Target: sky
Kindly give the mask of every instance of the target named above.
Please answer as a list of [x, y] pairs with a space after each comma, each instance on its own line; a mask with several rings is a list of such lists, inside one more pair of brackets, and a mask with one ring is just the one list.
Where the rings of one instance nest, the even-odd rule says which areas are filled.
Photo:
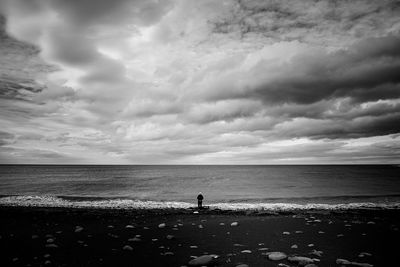
[[0, 164], [250, 164], [400, 164], [400, 2], [392, 0], [319, 0], [279, 0], [273, 1], [245, 0], [158, 0], [0, 0]]

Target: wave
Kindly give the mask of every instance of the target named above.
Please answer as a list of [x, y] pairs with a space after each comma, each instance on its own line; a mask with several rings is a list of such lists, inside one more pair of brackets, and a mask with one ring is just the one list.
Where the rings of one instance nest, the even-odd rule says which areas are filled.
[[[29, 207], [45, 207], [78, 208], [114, 209], [189, 209], [195, 207], [193, 203], [174, 201], [148, 201], [128, 199], [114, 199], [92, 198], [80, 198], [78, 199], [53, 196], [4, 196], [0, 198], [0, 206]], [[283, 211], [306, 210], [344, 210], [367, 209], [400, 209], [400, 201], [379, 203], [371, 202], [361, 202], [334, 204], [312, 203], [303, 204], [287, 203], [230, 203], [226, 202], [222, 203], [213, 203], [208, 206], [210, 210], [224, 210], [245, 211], [249, 210], [254, 211], [272, 211], [276, 212]]]

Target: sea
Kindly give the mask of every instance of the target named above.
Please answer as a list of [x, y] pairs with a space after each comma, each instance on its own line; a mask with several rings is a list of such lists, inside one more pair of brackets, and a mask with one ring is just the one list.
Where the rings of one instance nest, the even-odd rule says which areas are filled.
[[338, 209], [358, 209], [363, 208], [400, 209], [400, 165], [243, 165], [239, 166], [203, 165], [0, 165], [0, 205], [19, 206], [105, 208], [125, 209], [136, 208], [148, 209], [161, 208], [188, 208], [197, 206], [196, 198], [200, 191], [205, 198], [203, 204], [207, 207], [216, 209], [243, 210]]

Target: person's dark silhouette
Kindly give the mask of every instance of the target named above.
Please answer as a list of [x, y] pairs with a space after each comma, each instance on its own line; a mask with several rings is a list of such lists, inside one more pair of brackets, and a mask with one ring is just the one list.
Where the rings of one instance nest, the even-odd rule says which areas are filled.
[[198, 196], [197, 195], [198, 204], [198, 208], [201, 209], [202, 209], [202, 202], [204, 198], [201, 192], [200, 192]]

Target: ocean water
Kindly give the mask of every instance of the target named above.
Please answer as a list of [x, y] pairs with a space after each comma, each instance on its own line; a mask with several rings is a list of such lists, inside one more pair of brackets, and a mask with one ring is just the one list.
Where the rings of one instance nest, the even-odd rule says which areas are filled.
[[130, 165], [126, 166], [70, 165], [0, 165], [0, 205], [71, 206], [92, 206], [108, 208], [131, 208], [190, 207], [195, 205], [198, 192], [202, 192], [205, 198], [204, 204], [213, 207], [228, 209], [279, 209], [302, 208], [350, 208], [369, 207], [400, 208], [400, 167], [396, 165], [318, 165], [306, 166], [302, 165], [278, 166], [215, 166], [198, 165], [194, 166], [142, 166]]

